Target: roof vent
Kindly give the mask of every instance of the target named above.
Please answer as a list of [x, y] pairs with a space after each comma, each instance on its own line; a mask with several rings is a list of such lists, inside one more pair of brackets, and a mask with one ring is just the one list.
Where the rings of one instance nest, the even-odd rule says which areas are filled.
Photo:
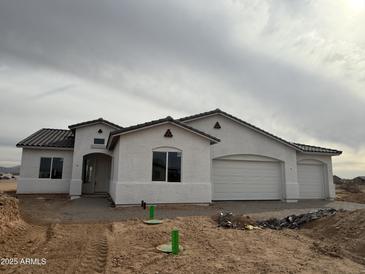
[[164, 137], [170, 138], [174, 137], [173, 136], [171, 132], [170, 129], [167, 129], [167, 130], [164, 135]]
[[221, 129], [221, 127], [218, 121], [217, 121], [214, 126], [215, 129]]

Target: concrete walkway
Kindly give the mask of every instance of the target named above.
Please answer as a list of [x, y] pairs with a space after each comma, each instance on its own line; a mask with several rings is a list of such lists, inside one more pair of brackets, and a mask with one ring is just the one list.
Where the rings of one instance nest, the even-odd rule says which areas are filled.
[[[91, 222], [106, 222], [119, 221], [134, 218], [148, 218], [148, 211], [138, 206], [124, 207], [120, 207], [114, 208], [110, 206], [110, 201], [103, 197], [82, 198], [71, 201], [66, 196], [58, 196], [54, 195], [53, 197], [30, 195], [19, 195], [21, 210], [23, 216], [27, 221], [35, 223], [51, 223], [68, 222], [72, 223]], [[248, 201], [226, 202], [216, 202], [209, 205], [158, 205], [156, 209], [156, 218], [172, 218], [184, 216], [211, 216], [222, 211], [230, 211], [236, 214], [245, 214], [260, 219], [264, 219], [274, 217], [283, 217], [292, 214], [298, 214], [308, 212], [315, 209], [329, 207], [348, 210], [365, 209], [365, 204], [349, 203], [350, 202], [309, 200], [296, 203], [288, 203], [277, 201]]]

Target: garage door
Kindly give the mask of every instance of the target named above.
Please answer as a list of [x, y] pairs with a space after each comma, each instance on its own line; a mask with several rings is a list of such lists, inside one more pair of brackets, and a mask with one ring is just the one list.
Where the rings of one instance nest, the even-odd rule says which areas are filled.
[[324, 178], [323, 165], [317, 164], [298, 164], [298, 169], [297, 167], [298, 172], [299, 194], [301, 199], [319, 199], [324, 198]]
[[279, 162], [240, 161], [236, 160], [213, 160], [213, 200], [274, 200], [281, 199], [281, 187], [282, 177], [281, 166]]

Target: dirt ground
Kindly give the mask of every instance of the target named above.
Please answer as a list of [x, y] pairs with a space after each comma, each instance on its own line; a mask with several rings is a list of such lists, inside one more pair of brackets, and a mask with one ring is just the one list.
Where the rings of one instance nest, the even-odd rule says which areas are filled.
[[1, 179], [0, 182], [0, 194], [3, 193], [15, 193], [16, 191], [16, 179], [11, 179], [7, 180]]
[[361, 192], [355, 193], [354, 193], [347, 191], [339, 186], [336, 186], [336, 200], [339, 201], [353, 202], [358, 203], [365, 204], [365, 185], [360, 185], [362, 186], [359, 186]]
[[[155, 226], [147, 226], [139, 219], [124, 221], [97, 223], [74, 223], [70, 224], [60, 223], [30, 223], [23, 220], [19, 214], [18, 201], [14, 198], [1, 196], [0, 201], [0, 258], [7, 258], [23, 258], [46, 259], [46, 264], [34, 265], [16, 264], [18, 265], [0, 265], [0, 272], [9, 273], [360, 273], [365, 271], [364, 253], [365, 247], [365, 210], [339, 213], [332, 217], [316, 221], [302, 230], [254, 230], [249, 231], [220, 229], [210, 217], [180, 217], [172, 219], [165, 219], [163, 224]], [[155, 246], [169, 242], [170, 233], [173, 228], [178, 228], [180, 232], [181, 244], [184, 250], [177, 256], [160, 253]]]

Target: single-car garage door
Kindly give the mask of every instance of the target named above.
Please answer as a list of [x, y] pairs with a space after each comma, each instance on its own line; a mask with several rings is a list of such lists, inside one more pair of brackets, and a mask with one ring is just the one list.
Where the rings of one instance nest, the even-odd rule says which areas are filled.
[[282, 198], [281, 190], [282, 174], [281, 166], [279, 162], [244, 161], [236, 160], [213, 160], [213, 200], [277, 200]]
[[322, 164], [298, 164], [297, 172], [298, 172], [299, 195], [301, 199], [318, 199], [325, 198], [324, 191], [324, 168]]

